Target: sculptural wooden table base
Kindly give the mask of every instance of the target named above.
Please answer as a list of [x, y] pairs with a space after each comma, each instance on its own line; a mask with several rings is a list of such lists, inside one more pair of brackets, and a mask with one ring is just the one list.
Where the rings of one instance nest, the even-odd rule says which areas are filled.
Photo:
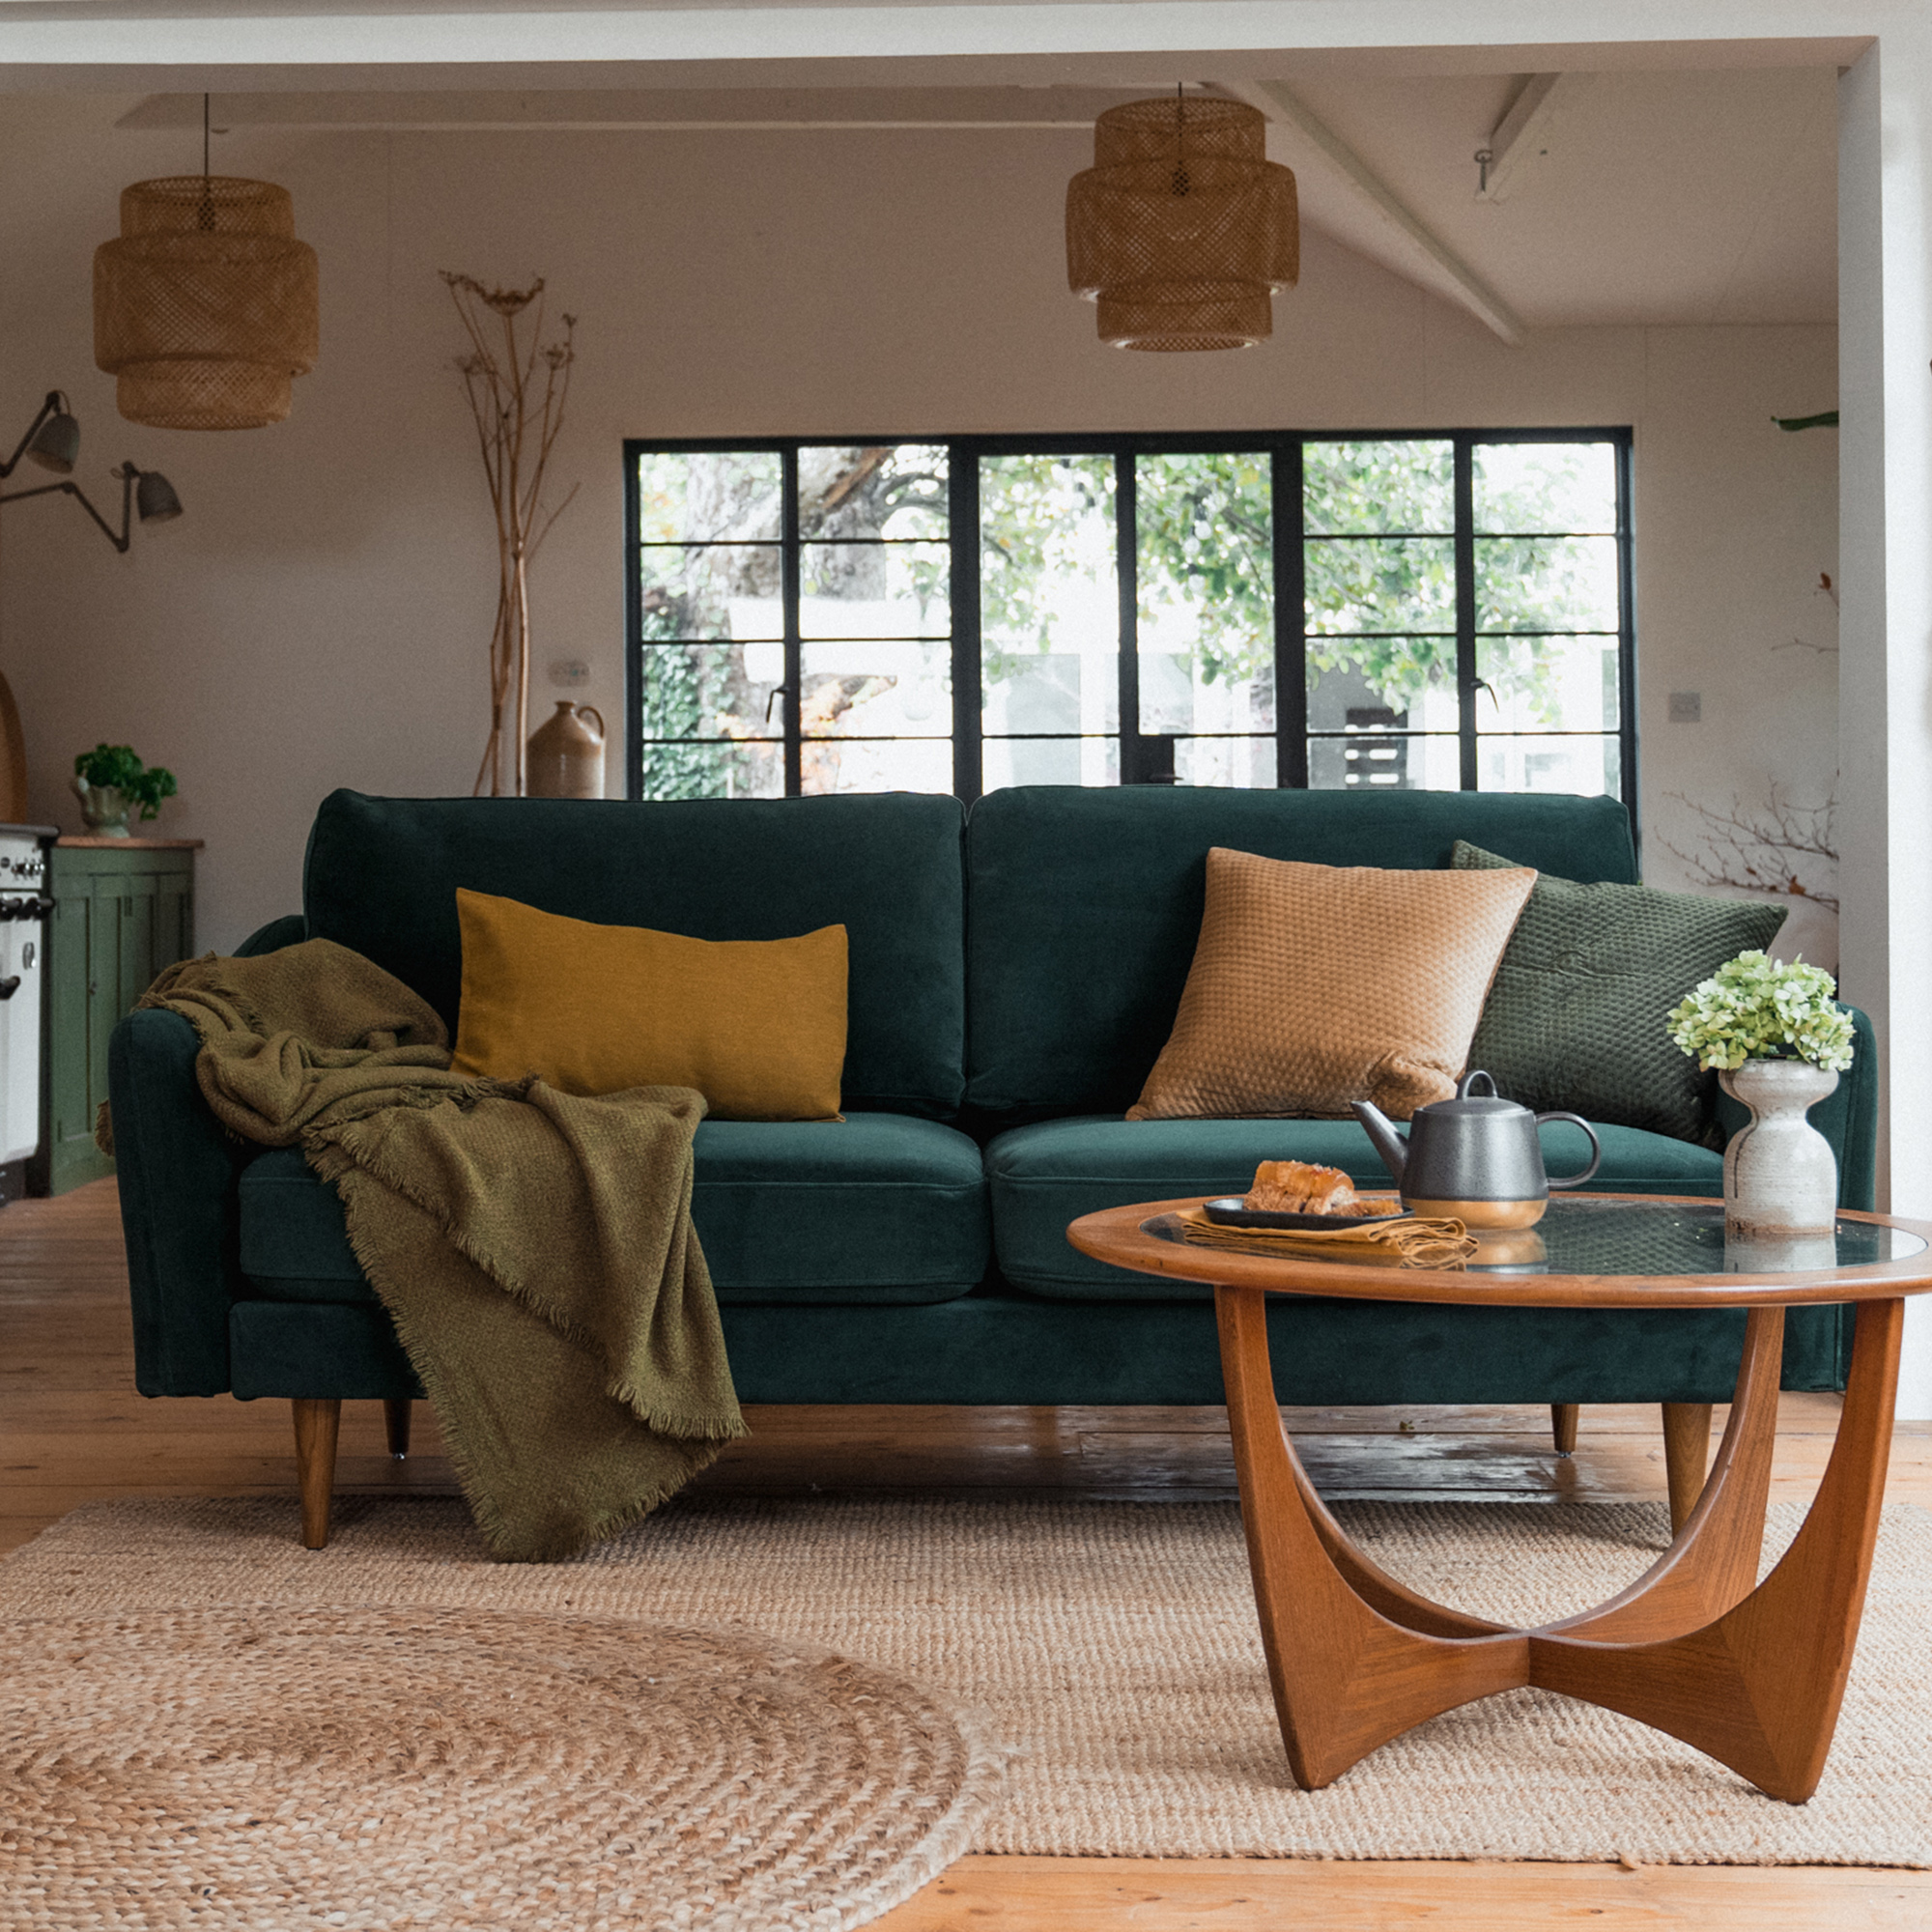
[[[1616, 1254], [1610, 1211], [1629, 1215], [1622, 1231], [1650, 1252], [1711, 1253], [1713, 1203], [1577, 1196], [1549, 1213], [1549, 1272], [1406, 1271], [1182, 1245], [1173, 1214], [1193, 1202], [1152, 1204], [1083, 1217], [1068, 1230], [1075, 1247], [1114, 1264], [1212, 1284], [1247, 1546], [1273, 1696], [1292, 1774], [1304, 1789], [1327, 1785], [1374, 1748], [1429, 1719], [1476, 1698], [1525, 1685], [1554, 1690], [1638, 1719], [1721, 1760], [1773, 1797], [1802, 1804], [1816, 1790], [1835, 1726], [1866, 1593], [1890, 1439], [1905, 1294], [1932, 1287], [1931, 1229], [1873, 1216], [1841, 1216], [1839, 1247], [1885, 1249], [1873, 1262], [1779, 1271], [1764, 1242], [1749, 1244], [1747, 1273], [1606, 1275], [1557, 1271], [1562, 1248]], [[1388, 1575], [1351, 1542], [1312, 1489], [1282, 1425], [1268, 1360], [1266, 1296], [1279, 1293], [1545, 1306], [1746, 1307], [1749, 1311], [1730, 1420], [1700, 1500], [1667, 1552], [1635, 1583], [1598, 1608], [1532, 1630], [1512, 1629], [1426, 1600]], [[1784, 1304], [1854, 1300], [1861, 1305], [1840, 1430], [1822, 1484], [1800, 1534], [1762, 1584], [1756, 1583], [1776, 1430]], [[1721, 1208], [1715, 1213], [1716, 1258], [1722, 1258]]]

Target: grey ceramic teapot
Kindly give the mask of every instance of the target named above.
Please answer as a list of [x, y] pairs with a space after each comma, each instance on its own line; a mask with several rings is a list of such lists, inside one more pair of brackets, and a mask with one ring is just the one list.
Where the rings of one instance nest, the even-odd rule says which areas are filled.
[[[1405, 1207], [1414, 1213], [1458, 1217], [1472, 1229], [1519, 1229], [1533, 1226], [1546, 1210], [1548, 1189], [1580, 1186], [1595, 1176], [1603, 1155], [1597, 1134], [1587, 1122], [1570, 1112], [1532, 1113], [1528, 1108], [1498, 1095], [1493, 1078], [1484, 1070], [1466, 1072], [1453, 1097], [1415, 1110], [1406, 1143], [1392, 1122], [1373, 1104], [1357, 1099], [1351, 1106], [1397, 1182]], [[1537, 1129], [1544, 1122], [1573, 1122], [1589, 1137], [1593, 1153], [1587, 1167], [1577, 1174], [1552, 1179], [1546, 1172]], [[1473, 1092], [1479, 1081], [1488, 1093]]]

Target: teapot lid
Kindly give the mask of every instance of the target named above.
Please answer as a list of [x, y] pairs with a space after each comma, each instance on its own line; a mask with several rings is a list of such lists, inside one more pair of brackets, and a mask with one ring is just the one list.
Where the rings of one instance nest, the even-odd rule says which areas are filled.
[[[1466, 1072], [1458, 1084], [1454, 1097], [1433, 1103], [1416, 1111], [1459, 1117], [1492, 1116], [1528, 1112], [1521, 1104], [1499, 1094], [1493, 1078], [1487, 1070], [1473, 1069]], [[1477, 1081], [1487, 1083], [1487, 1094], [1472, 1092]]]

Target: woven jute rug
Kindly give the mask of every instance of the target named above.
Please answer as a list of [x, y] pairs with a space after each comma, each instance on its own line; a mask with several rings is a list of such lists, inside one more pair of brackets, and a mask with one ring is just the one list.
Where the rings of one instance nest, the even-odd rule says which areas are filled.
[[[1817, 1796], [1802, 1808], [1768, 1799], [1716, 1762], [1636, 1722], [1546, 1691], [1519, 1690], [1444, 1715], [1373, 1754], [1327, 1790], [1301, 1794], [1290, 1782], [1267, 1690], [1236, 1509], [1230, 1503], [683, 1498], [587, 1557], [555, 1567], [493, 1564], [455, 1499], [344, 1499], [327, 1550], [300, 1549], [288, 1501], [133, 1501], [83, 1508], [0, 1565], [0, 1617], [49, 1618], [202, 1605], [431, 1606], [746, 1628], [855, 1658], [987, 1709], [995, 1731], [1017, 1747], [1003, 1797], [971, 1834], [976, 1851], [1049, 1855], [1243, 1856], [1932, 1865], [1932, 1514], [1905, 1505], [1887, 1510], [1861, 1645], [1832, 1756]], [[1668, 1537], [1662, 1506], [1581, 1507], [1519, 1504], [1346, 1504], [1338, 1513], [1386, 1567], [1434, 1597], [1529, 1625], [1599, 1603], [1646, 1568]], [[1798, 1511], [1774, 1510], [1772, 1552], [1796, 1530]], [[584, 1697], [586, 1720], [598, 1721], [611, 1700]]]
[[1003, 1757], [981, 1717], [873, 1667], [781, 1640], [625, 1620], [440, 1606], [316, 1609], [278, 1605], [14, 1618], [6, 1624], [0, 1674], [0, 1926], [59, 1932], [95, 1928], [383, 1928], [515, 1927], [524, 1932], [636, 1927], [738, 1932], [858, 1927], [903, 1901], [960, 1854], [999, 1790]]

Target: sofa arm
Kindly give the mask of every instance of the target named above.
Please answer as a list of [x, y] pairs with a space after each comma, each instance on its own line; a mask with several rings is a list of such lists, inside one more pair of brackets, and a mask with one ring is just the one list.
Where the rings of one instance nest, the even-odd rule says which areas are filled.
[[109, 1051], [109, 1088], [123, 1225], [128, 1264], [138, 1389], [145, 1395], [214, 1395], [230, 1390], [229, 1310], [243, 1290], [239, 1258], [239, 1175], [253, 1151], [229, 1137], [202, 1099], [193, 1072], [199, 1042], [189, 1022], [174, 1012], [144, 1009], [122, 1020], [112, 1034]]
[[304, 915], [283, 915], [256, 929], [236, 948], [232, 956], [254, 957], [300, 943], [308, 937]]
[[[1842, 1009], [1853, 1020], [1855, 1035], [1853, 1063], [1830, 1096], [1811, 1108], [1808, 1119], [1832, 1145], [1838, 1164], [1840, 1208], [1869, 1211], [1875, 1207], [1878, 1126], [1878, 1084], [1875, 1036], [1868, 1016], [1861, 1009], [1847, 1006]], [[1726, 1141], [1749, 1122], [1748, 1110], [1719, 1090], [1717, 1114]]]

